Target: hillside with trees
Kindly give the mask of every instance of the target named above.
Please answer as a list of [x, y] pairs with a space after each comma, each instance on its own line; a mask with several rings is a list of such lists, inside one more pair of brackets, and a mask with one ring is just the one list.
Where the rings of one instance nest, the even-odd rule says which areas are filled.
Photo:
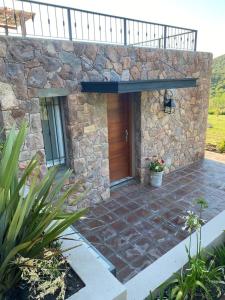
[[213, 111], [218, 114], [223, 113], [225, 114], [225, 55], [223, 55], [218, 57], [213, 60], [212, 73], [211, 89], [210, 106], [210, 112]]
[[212, 72], [211, 85], [211, 91], [209, 105], [208, 128], [207, 132], [206, 147], [207, 150], [214, 151], [225, 152], [225, 55], [223, 55], [218, 57], [213, 60]]

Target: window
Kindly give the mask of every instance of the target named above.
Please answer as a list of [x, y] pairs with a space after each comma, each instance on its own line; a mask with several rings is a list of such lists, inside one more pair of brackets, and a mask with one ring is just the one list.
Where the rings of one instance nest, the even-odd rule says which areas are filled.
[[43, 135], [45, 151], [47, 167], [50, 167], [54, 165], [65, 164], [65, 149], [64, 134], [62, 118], [62, 97], [53, 97], [49, 98], [40, 98], [41, 110], [41, 118]]

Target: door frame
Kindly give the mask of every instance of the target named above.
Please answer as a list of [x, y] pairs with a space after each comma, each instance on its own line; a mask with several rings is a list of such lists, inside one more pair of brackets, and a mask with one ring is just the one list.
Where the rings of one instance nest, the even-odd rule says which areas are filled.
[[[135, 173], [135, 169], [134, 158], [135, 158], [134, 153], [134, 148], [135, 150], [134, 143], [134, 128], [133, 116], [134, 118], [133, 107], [132, 95], [131, 93], [127, 93], [125, 94], [128, 98], [128, 111], [129, 109], [128, 121], [129, 141], [129, 172], [130, 176], [128, 177], [122, 178], [118, 180], [110, 181], [110, 187], [112, 187], [122, 183], [129, 180], [133, 178]], [[107, 116], [107, 129], [108, 127], [108, 114]], [[118, 96], [119, 97], [124, 94], [117, 94]], [[107, 98], [107, 107], [108, 105], [108, 96]], [[122, 101], [122, 99], [119, 100]], [[108, 112], [108, 107], [107, 110]]]

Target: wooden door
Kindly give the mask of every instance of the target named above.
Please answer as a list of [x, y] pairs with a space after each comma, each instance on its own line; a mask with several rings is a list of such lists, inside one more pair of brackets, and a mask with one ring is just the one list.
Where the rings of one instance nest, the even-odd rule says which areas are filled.
[[130, 176], [131, 176], [130, 164], [130, 160], [131, 156], [130, 149], [131, 136], [129, 122], [130, 124], [130, 107], [128, 94], [108, 94], [108, 104], [107, 108], [108, 120], [108, 132], [109, 154], [109, 162], [110, 178], [111, 182]]

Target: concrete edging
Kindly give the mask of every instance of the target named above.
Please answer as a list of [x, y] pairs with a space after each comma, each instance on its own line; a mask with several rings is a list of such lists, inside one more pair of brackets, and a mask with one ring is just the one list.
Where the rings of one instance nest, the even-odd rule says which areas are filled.
[[69, 239], [61, 239], [62, 245], [62, 249], [67, 249], [72, 247], [77, 246], [77, 247], [66, 252], [65, 254], [69, 263], [74, 270], [79, 276], [85, 284], [85, 287], [73, 295], [68, 298], [68, 300], [126, 300], [127, 298], [126, 287], [117, 280], [97, 259], [88, 249], [88, 248], [84, 246], [80, 240], [80, 236], [74, 232], [74, 229], [70, 227], [64, 231], [62, 235], [70, 235], [66, 237]]
[[[148, 296], [150, 291], [154, 291], [163, 283], [172, 277], [174, 273], [178, 272], [188, 261], [187, 256], [185, 249], [185, 245], [188, 245], [189, 237], [188, 237], [166, 253], [127, 282], [125, 285], [127, 289], [127, 300], [143, 300]], [[214, 246], [218, 245], [225, 241], [225, 210], [211, 220], [202, 227], [202, 247], [206, 249], [210, 249]], [[194, 232], [192, 235], [192, 242], [191, 253], [193, 256], [196, 252], [196, 236]]]

